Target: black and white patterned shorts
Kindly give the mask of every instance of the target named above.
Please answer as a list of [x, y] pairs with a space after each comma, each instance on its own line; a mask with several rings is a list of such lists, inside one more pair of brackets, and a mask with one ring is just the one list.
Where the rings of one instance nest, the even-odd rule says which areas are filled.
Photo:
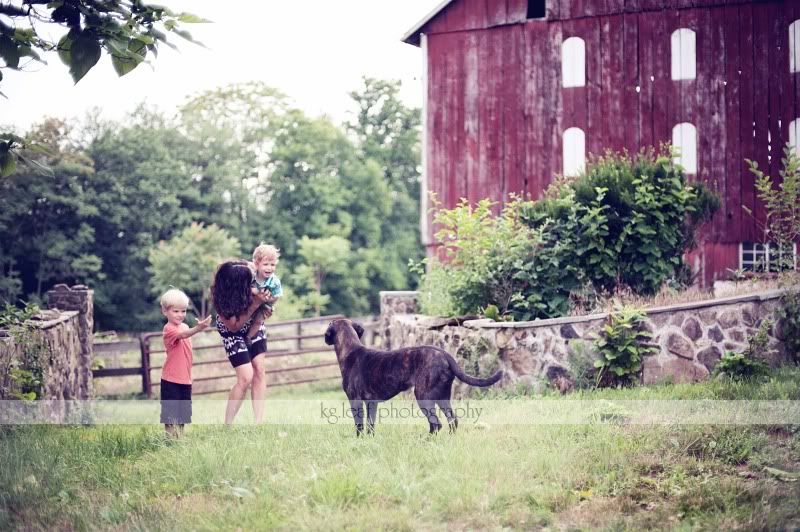
[[234, 368], [244, 364], [250, 363], [255, 356], [267, 352], [267, 341], [264, 324], [259, 330], [257, 334], [251, 339], [247, 339], [247, 333], [252, 322], [250, 319], [240, 330], [233, 333], [229, 331], [221, 321], [217, 320], [217, 329], [222, 338], [224, 348], [231, 364]]

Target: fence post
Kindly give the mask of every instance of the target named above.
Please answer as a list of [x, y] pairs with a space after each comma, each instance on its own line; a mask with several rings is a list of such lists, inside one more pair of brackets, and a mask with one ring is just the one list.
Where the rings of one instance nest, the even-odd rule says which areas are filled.
[[148, 400], [152, 395], [152, 390], [150, 370], [150, 353], [149, 340], [148, 335], [144, 334], [140, 336], [141, 363], [142, 379], [142, 390]]
[[296, 345], [296, 350], [299, 351], [302, 349], [302, 321], [298, 321], [296, 327], [297, 329], [296, 334], [297, 338]]

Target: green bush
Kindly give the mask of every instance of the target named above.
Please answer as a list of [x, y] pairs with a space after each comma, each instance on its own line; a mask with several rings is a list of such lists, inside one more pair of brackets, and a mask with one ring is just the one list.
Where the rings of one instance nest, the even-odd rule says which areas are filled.
[[[489, 305], [496, 306], [501, 317], [510, 315], [519, 321], [568, 313], [570, 290], [578, 285], [575, 277], [578, 273], [575, 267], [563, 261], [567, 256], [565, 247], [543, 228], [533, 228], [523, 222], [522, 213], [530, 204], [515, 198], [504, 208], [499, 216], [494, 216], [492, 210], [495, 204], [483, 199], [474, 207], [464, 200], [454, 209], [438, 211], [434, 222], [441, 227], [436, 236], [443, 243], [446, 263], [431, 262], [422, 283], [423, 293], [422, 310], [426, 313], [434, 308], [442, 309], [441, 300], [449, 301], [455, 314], [476, 314]], [[425, 294], [434, 295], [441, 287], [431, 280], [447, 281], [447, 296], [432, 302]]]
[[800, 289], [796, 288], [788, 291], [781, 298], [779, 307], [776, 312], [786, 347], [795, 364], [800, 364]]
[[670, 152], [641, 151], [634, 159], [625, 154], [609, 154], [591, 163], [585, 173], [575, 179], [557, 180], [542, 200], [532, 202], [513, 197], [497, 216], [495, 203], [485, 199], [473, 206], [463, 199], [455, 209], [437, 211], [433, 222], [440, 228], [435, 237], [442, 243], [445, 262], [430, 262], [421, 284], [423, 293], [422, 312], [440, 314], [445, 310], [455, 314], [474, 314], [492, 305], [499, 310], [498, 320], [509, 317], [521, 321], [567, 315], [575, 305], [584, 307], [602, 291], [628, 289], [637, 294], [653, 294], [667, 281], [688, 281], [682, 254], [693, 245], [695, 231], [719, 206], [719, 199], [702, 184], [688, 186], [681, 168], [673, 164]]
[[724, 374], [735, 380], [744, 379], [761, 376], [768, 373], [768, 365], [763, 361], [768, 357], [770, 349], [768, 332], [772, 324], [771, 320], [763, 320], [756, 333], [748, 338], [748, 345], [743, 352], [739, 353], [728, 351], [722, 356], [715, 369], [716, 374]]
[[610, 291], [626, 286], [638, 294], [654, 294], [667, 279], [680, 277], [683, 272], [682, 254], [694, 245], [696, 229], [719, 209], [719, 199], [702, 183], [688, 184], [681, 168], [674, 164], [670, 153], [665, 147], [659, 151], [647, 150], [632, 158], [625, 153], [608, 153], [590, 163], [584, 173], [573, 180], [557, 183], [554, 198], [538, 208], [540, 214], [529, 218], [531, 225], [538, 228], [547, 218], [557, 220], [560, 242], [567, 241], [580, 270], [598, 289]]
[[10, 357], [0, 369], [0, 399], [12, 399], [33, 400], [41, 397], [44, 380], [44, 365], [50, 353], [47, 345], [42, 336], [30, 324], [28, 320], [41, 311], [37, 305], [29, 303], [22, 309], [7, 303], [0, 310], [0, 329], [10, 336], [19, 349], [20, 357]]
[[642, 363], [645, 356], [653, 354], [659, 349], [650, 343], [652, 335], [644, 326], [646, 318], [642, 311], [629, 307], [624, 307], [610, 314], [595, 345], [600, 357], [593, 365], [598, 369], [596, 380], [598, 386], [628, 385], [637, 379], [642, 369]]

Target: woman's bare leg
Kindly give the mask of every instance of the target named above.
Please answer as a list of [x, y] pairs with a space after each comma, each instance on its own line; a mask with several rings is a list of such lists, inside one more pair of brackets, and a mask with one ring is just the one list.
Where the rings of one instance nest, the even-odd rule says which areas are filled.
[[235, 417], [245, 396], [247, 389], [253, 380], [253, 367], [250, 363], [240, 365], [235, 368], [237, 380], [231, 389], [226, 407], [225, 420], [225, 425], [230, 425]]
[[253, 372], [252, 383], [252, 398], [254, 417], [254, 422], [258, 424], [262, 423], [264, 410], [264, 400], [266, 392], [266, 378], [265, 374], [266, 364], [266, 358], [264, 354], [260, 354], [252, 359]]

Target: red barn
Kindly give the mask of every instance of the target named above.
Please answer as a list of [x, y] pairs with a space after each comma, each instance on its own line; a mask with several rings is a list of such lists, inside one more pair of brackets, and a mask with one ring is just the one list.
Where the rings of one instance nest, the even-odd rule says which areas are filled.
[[[423, 190], [433, 190], [445, 207], [452, 207], [463, 197], [473, 202], [486, 197], [501, 201], [512, 191], [538, 199], [555, 174], [580, 171], [588, 154], [602, 154], [606, 149], [635, 151], [669, 141], [681, 147], [681, 161], [691, 178], [705, 181], [722, 197], [722, 206], [705, 233], [705, 244], [689, 258], [705, 286], [729, 273], [726, 269], [747, 268], [773, 251], [763, 244], [764, 206], [755, 198], [754, 178], [743, 159], [749, 158], [777, 179], [783, 147], [787, 141], [797, 147], [800, 128], [800, 0], [447, 0], [410, 30], [402, 40], [422, 48], [425, 58], [425, 100], [423, 114]], [[423, 215], [422, 233], [429, 252], [434, 250], [430, 217]], [[742, 208], [752, 209], [755, 219]], [[423, 198], [423, 214], [429, 208]]]

